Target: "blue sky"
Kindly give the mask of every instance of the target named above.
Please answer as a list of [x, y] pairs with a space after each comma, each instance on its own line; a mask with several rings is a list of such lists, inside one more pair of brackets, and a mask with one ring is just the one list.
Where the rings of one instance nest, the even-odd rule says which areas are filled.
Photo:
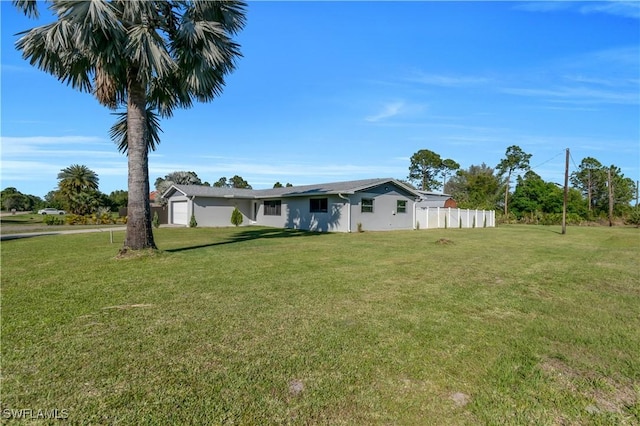
[[[410, 155], [424, 148], [459, 162], [463, 168], [484, 163], [494, 167], [504, 155], [507, 147], [515, 144], [531, 155], [531, 165], [546, 181], [563, 182], [565, 148], [571, 149], [571, 172], [586, 156], [620, 167], [627, 178], [640, 179], [640, 2], [249, 2], [246, 30], [238, 37], [244, 56], [227, 82], [224, 94], [213, 102], [178, 111], [173, 118], [163, 121], [160, 149], [150, 154], [150, 180], [178, 170], [195, 171], [203, 181], [215, 182], [221, 177], [242, 176], [255, 188], [271, 188], [276, 181], [297, 185], [377, 177], [407, 178]], [[24, 193], [42, 196], [57, 186], [57, 172], [72, 164], [85, 164], [99, 175], [102, 193], [127, 188], [126, 160], [107, 135], [115, 117], [88, 94], [77, 92], [24, 62], [14, 48], [17, 32], [44, 23], [24, 18], [5, 0], [1, 4], [1, 85], [2, 188], [12, 186]]]

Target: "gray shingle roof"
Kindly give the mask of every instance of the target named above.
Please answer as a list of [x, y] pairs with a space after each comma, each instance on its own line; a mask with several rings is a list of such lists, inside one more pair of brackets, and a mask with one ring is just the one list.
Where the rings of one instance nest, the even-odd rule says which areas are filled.
[[346, 194], [350, 194], [390, 182], [412, 194], [418, 196], [417, 192], [398, 181], [392, 178], [377, 178], [373, 179], [368, 179], [317, 184], [278, 188], [255, 190], [231, 188], [221, 188], [196, 185], [174, 185], [162, 195], [166, 198], [173, 193], [175, 189], [189, 196], [233, 198], [246, 198], [255, 199], [262, 198], [285, 197], [307, 196], [336, 194], [341, 193]]

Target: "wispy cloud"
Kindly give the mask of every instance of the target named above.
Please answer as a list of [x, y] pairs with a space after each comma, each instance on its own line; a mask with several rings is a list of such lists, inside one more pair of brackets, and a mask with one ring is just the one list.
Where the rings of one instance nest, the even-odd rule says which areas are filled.
[[584, 14], [593, 14], [597, 13], [617, 16], [627, 18], [640, 19], [640, 2], [634, 1], [618, 1], [614, 0], [608, 1], [591, 1], [586, 3], [580, 3], [568, 0], [562, 1], [541, 1], [529, 2], [515, 5], [513, 9], [529, 12], [538, 12], [545, 13], [563, 11], [573, 11]]
[[636, 1], [610, 1], [606, 2], [596, 2], [589, 4], [583, 5], [580, 9], [581, 12], [586, 14], [597, 13], [601, 13], [624, 17], [627, 18], [640, 19], [640, 2]]
[[104, 139], [93, 136], [39, 136], [21, 137], [1, 136], [0, 141], [4, 148], [5, 144], [14, 145], [42, 145], [65, 144], [103, 144], [107, 143]]
[[410, 82], [442, 87], [464, 87], [480, 85], [488, 83], [491, 80], [485, 77], [453, 75], [432, 74], [421, 72], [416, 72], [405, 79]]
[[405, 106], [405, 102], [394, 102], [384, 105], [383, 108], [378, 113], [365, 117], [365, 120], [369, 122], [376, 122], [390, 118], [396, 116], [401, 113]]
[[616, 91], [596, 89], [588, 87], [566, 87], [544, 88], [502, 88], [501, 92], [512, 95], [543, 98], [552, 101], [580, 104], [640, 104], [640, 97], [637, 92], [625, 91]]

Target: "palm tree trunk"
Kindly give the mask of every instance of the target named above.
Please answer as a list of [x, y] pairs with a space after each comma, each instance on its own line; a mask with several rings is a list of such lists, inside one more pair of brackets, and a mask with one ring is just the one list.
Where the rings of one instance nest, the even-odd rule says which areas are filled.
[[149, 248], [156, 249], [152, 231], [151, 214], [149, 196], [148, 151], [146, 135], [146, 95], [144, 86], [137, 81], [137, 70], [133, 70], [129, 73], [128, 82], [128, 103], [127, 107], [128, 145], [128, 189], [127, 230], [123, 249], [139, 250]]

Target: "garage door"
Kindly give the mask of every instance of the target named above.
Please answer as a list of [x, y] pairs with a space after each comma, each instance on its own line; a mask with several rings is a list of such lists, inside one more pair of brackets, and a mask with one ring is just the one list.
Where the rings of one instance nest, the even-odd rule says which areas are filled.
[[187, 205], [187, 201], [177, 201], [172, 203], [171, 213], [172, 211], [171, 223], [174, 224], [187, 225], [188, 223]]

